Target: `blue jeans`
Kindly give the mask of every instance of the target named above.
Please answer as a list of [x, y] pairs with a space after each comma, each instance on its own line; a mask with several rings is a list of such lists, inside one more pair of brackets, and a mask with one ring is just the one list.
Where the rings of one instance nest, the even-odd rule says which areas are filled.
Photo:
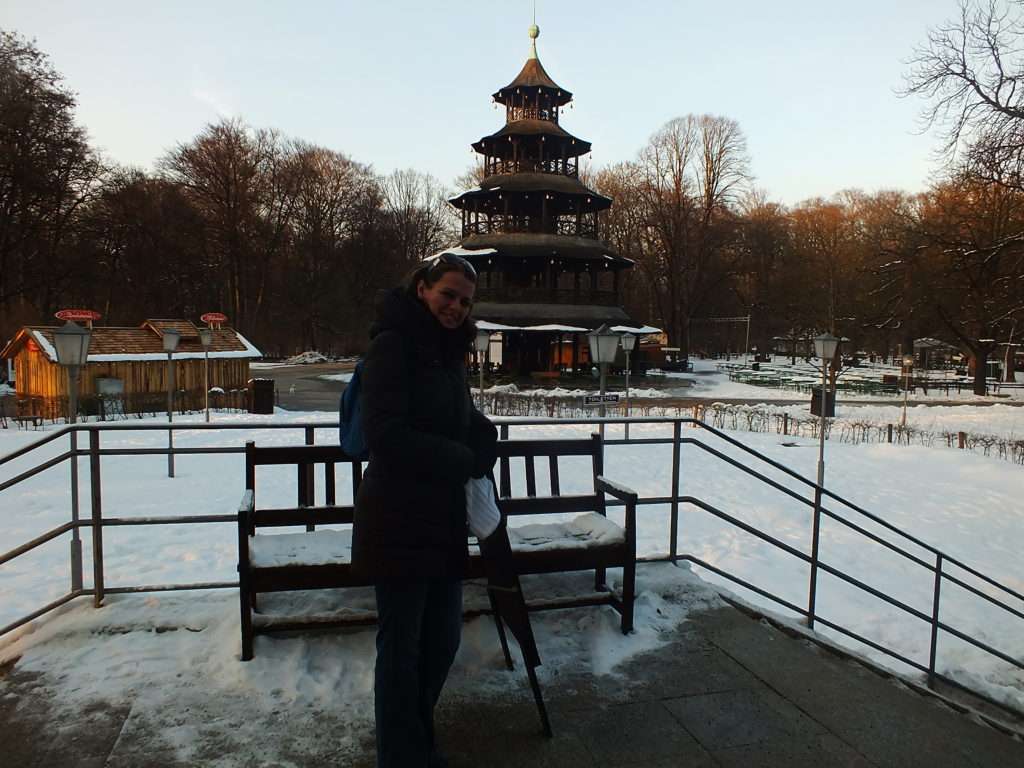
[[462, 581], [432, 581], [421, 583], [378, 584], [376, 588], [378, 617], [377, 652], [375, 671], [375, 705], [377, 768], [426, 768], [434, 747], [433, 712], [459, 646], [462, 623]]

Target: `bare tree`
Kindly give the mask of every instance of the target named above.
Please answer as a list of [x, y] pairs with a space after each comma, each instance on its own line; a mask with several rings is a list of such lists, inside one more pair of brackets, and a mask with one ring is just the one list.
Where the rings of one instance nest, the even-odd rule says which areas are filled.
[[294, 183], [289, 173], [285, 150], [278, 134], [270, 131], [254, 131], [238, 119], [228, 119], [209, 126], [191, 142], [179, 145], [162, 158], [159, 167], [167, 179], [182, 186], [189, 198], [206, 219], [220, 278], [226, 282], [226, 304], [233, 323], [251, 334], [263, 320], [260, 311], [265, 293], [266, 280], [275, 258], [279, 254], [294, 196]]
[[381, 184], [385, 209], [390, 216], [397, 232], [401, 260], [410, 267], [427, 256], [459, 239], [459, 234], [456, 228], [457, 221], [448, 202], [446, 192], [433, 176], [410, 169], [395, 171], [383, 179]]
[[356, 234], [359, 207], [369, 198], [377, 199], [374, 193], [376, 182], [368, 167], [357, 163], [340, 153], [323, 148], [301, 143], [296, 145], [296, 161], [298, 180], [297, 204], [292, 221], [292, 251], [284, 281], [286, 299], [300, 325], [301, 349], [326, 349], [324, 335], [340, 336], [347, 318], [339, 308], [338, 296], [346, 294], [345, 284], [355, 279], [365, 265], [348, 264], [343, 248]]
[[690, 321], [704, 311], [715, 292], [722, 289], [731, 272], [736, 234], [733, 206], [749, 178], [749, 164], [744, 137], [736, 121], [721, 117], [688, 115], [671, 121], [651, 137], [638, 158], [639, 199], [644, 211], [646, 236], [651, 246], [643, 256], [657, 294], [662, 318], [671, 338], [688, 355], [690, 343]]
[[939, 129], [944, 139], [945, 154], [951, 163], [959, 159], [992, 179], [1021, 188], [1024, 158], [1024, 53], [1021, 46], [1024, 23], [1022, 0], [961, 0], [958, 17], [931, 30], [925, 43], [914, 50], [902, 94], [922, 96], [929, 102], [922, 115], [926, 127]]
[[66, 253], [79, 209], [94, 195], [105, 169], [96, 153], [89, 147], [85, 131], [74, 120], [75, 99], [46, 57], [34, 44], [11, 32], [0, 30], [0, 319], [0, 338], [15, 329], [5, 323], [15, 316], [14, 304], [24, 305], [20, 316], [48, 314], [64, 299], [70, 276]]
[[474, 158], [470, 166], [466, 171], [455, 178], [453, 183], [456, 190], [461, 191], [473, 189], [479, 186], [482, 181], [487, 177], [483, 156], [474, 154]]

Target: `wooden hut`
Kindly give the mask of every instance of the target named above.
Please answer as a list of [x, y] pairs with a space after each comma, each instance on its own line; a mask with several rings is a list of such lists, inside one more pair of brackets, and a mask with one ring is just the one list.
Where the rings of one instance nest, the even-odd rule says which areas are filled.
[[[188, 410], [202, 408], [205, 394], [204, 369], [204, 352], [197, 327], [189, 321], [178, 319], [151, 319], [134, 328], [114, 327], [93, 327], [87, 364], [79, 370], [80, 412], [105, 416], [118, 414], [157, 412], [166, 409], [168, 363], [162, 340], [165, 330], [175, 330], [181, 335], [172, 359], [175, 370], [175, 410]], [[53, 419], [66, 414], [68, 398], [66, 371], [57, 361], [53, 326], [27, 326], [22, 328], [0, 353], [0, 358], [14, 361], [16, 395], [19, 412]], [[231, 328], [221, 327], [213, 330], [212, 344], [209, 348], [209, 386], [229, 393], [244, 390], [250, 377], [249, 364], [252, 359], [261, 357], [261, 352], [239, 333]]]

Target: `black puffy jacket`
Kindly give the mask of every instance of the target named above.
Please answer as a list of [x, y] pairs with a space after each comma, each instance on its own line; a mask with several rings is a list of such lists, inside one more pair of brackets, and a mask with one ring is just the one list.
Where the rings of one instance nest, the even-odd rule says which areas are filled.
[[454, 331], [443, 328], [419, 300], [396, 288], [378, 297], [377, 316], [362, 369], [361, 416], [371, 459], [356, 497], [353, 539], [353, 568], [362, 576], [375, 582], [463, 577], [467, 558], [467, 531], [464, 484], [471, 475], [481, 476], [495, 464], [496, 429], [473, 405], [466, 384], [465, 355], [474, 331], [471, 322]]

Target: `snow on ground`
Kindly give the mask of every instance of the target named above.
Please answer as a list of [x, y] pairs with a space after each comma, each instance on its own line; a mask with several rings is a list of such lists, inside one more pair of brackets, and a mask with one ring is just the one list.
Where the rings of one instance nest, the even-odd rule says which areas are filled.
[[313, 351], [306, 351], [283, 361], [288, 365], [302, 365], [329, 362], [328, 358], [319, 352]]
[[343, 372], [345, 373], [329, 374], [323, 374], [316, 377], [323, 380], [332, 381], [347, 382], [351, 381], [354, 372]]
[[[587, 389], [577, 388], [569, 389], [564, 387], [538, 388], [521, 389], [514, 383], [486, 386], [483, 393], [518, 395], [535, 398], [564, 398], [581, 397], [600, 394], [599, 388]], [[629, 391], [632, 398], [668, 398], [674, 396], [671, 392], [661, 389], [631, 386]], [[625, 397], [625, 387], [608, 391], [620, 393], [621, 398]]]
[[[826, 452], [826, 487], [1020, 592], [1024, 590], [1020, 553], [1024, 548], [1020, 465], [968, 453], [912, 446], [828, 444]], [[243, 487], [243, 461], [240, 454], [178, 455], [175, 479], [167, 479], [165, 456], [102, 458], [103, 513], [110, 517], [235, 513]], [[107, 586], [234, 580], [237, 556], [234, 524], [108, 527], [103, 534]], [[681, 491], [766, 532], [802, 552], [810, 551], [811, 519], [810, 506], [751, 479], [693, 444], [682, 448]], [[807, 604], [808, 565], [689, 503], [680, 506], [679, 549], [753, 582], [797, 605]], [[927, 615], [931, 613], [933, 573], [825, 517], [821, 534], [821, 559]], [[825, 573], [819, 574], [818, 613], [926, 664], [930, 639], [929, 626]], [[0, 552], [9, 550], [69, 519], [68, 466], [60, 465], [0, 493]], [[0, 626], [65, 593], [69, 584], [67, 535], [0, 566]], [[231, 678], [224, 686], [245, 686], [236, 677], [254, 674], [231, 665], [237, 650], [237, 622], [230, 598], [203, 596], [192, 610], [186, 597], [146, 597], [153, 611], [136, 608], [151, 626], [167, 610], [182, 625], [201, 620], [207, 610], [219, 619], [201, 632], [205, 640], [184, 655], [209, 652], [211, 637], [217, 650], [197, 673]], [[941, 619], [1016, 658], [1024, 657], [1024, 623], [947, 582], [942, 588]], [[939, 669], [997, 697], [1024, 705], [1024, 674], [946, 634], [939, 633]], [[271, 416], [215, 414], [215, 423], [244, 425], [246, 430], [209, 432], [196, 429], [175, 433], [176, 447], [238, 446], [250, 438], [261, 444], [301, 444], [300, 429], [272, 430], [267, 425], [333, 421], [336, 415], [279, 412]], [[645, 444], [607, 447], [605, 474], [649, 498], [670, 494], [671, 447]], [[58, 620], [43, 619], [31, 631], [0, 642], [0, 660], [23, 650], [45, 656], [92, 653], [86, 646], [60, 650], [36, 643], [50, 634], [79, 631], [65, 623], [121, 621], [113, 611], [93, 613], [83, 600]], [[808, 478], [815, 476], [816, 441], [768, 434], [734, 433], [737, 439]], [[663, 555], [669, 550], [669, 505], [647, 505], [638, 511], [638, 551], [641, 556]], [[769, 476], [807, 502], [812, 490], [707, 432], [688, 429], [684, 433]], [[270, 467], [260, 469], [257, 481], [260, 505], [286, 505], [295, 501], [293, 469]], [[165, 444], [163, 433], [133, 431], [134, 419], [102, 434], [102, 447], [151, 447]], [[0, 468], [0, 482], [67, 448], [66, 436]], [[565, 493], [586, 491], [590, 479], [588, 462], [569, 458], [561, 469], [561, 487]], [[549, 424], [511, 427], [511, 438], [588, 434], [594, 427]], [[0, 430], [0, 456], [42, 437], [53, 428], [39, 431]], [[284, 644], [279, 652], [312, 676], [320, 663], [301, 656], [322, 640], [310, 640], [299, 646]], [[601, 647], [597, 665], [611, 670], [622, 643], [610, 635], [588, 639]], [[993, 407], [969, 409], [979, 427], [992, 431], [1007, 414]], [[704, 580], [727, 585], [752, 602], [786, 613], [775, 604], [697, 568]], [[655, 600], [653, 568], [642, 567], [637, 575], [642, 600]], [[632, 425], [631, 438], [670, 436], [670, 425]], [[366, 659], [352, 667], [333, 667], [326, 675], [351, 675], [368, 686]], [[835, 640], [898, 668], [900, 664], [826, 630]], [[268, 660], [263, 683], [291, 692]], [[886, 533], [926, 563], [935, 560], [931, 552]], [[88, 515], [88, 461], [81, 460], [83, 515]], [[830, 502], [828, 506], [876, 533], [881, 528]], [[83, 531], [86, 583], [91, 582], [90, 538]], [[988, 594], [996, 591], [947, 564], [951, 571]], [[317, 429], [316, 442], [336, 441], [336, 427]], [[121, 642], [103, 632], [101, 656]], [[517, 492], [525, 491], [521, 465], [513, 468]], [[352, 498], [344, 483], [339, 483], [339, 502]], [[608, 438], [621, 437], [621, 427], [608, 427]], [[1024, 611], [1024, 601], [1009, 599], [1015, 609]], [[177, 423], [203, 419], [197, 415], [181, 417]], [[191, 644], [188, 630], [175, 637]], [[547, 490], [538, 476], [539, 494]]]
[[[907, 411], [907, 424], [916, 429], [940, 435], [946, 432], [955, 433], [961, 431], [976, 434], [992, 434], [1011, 440], [1024, 439], [1024, 407], [998, 403], [991, 405], [963, 405], [953, 406], [919, 404], [909, 404]], [[833, 432], [850, 423], [899, 424], [902, 414], [902, 405], [868, 404], [843, 404], [841, 400], [837, 403], [836, 417], [832, 422]], [[809, 404], [783, 404], [759, 403], [750, 405], [730, 406], [780, 414], [785, 413], [804, 419], [810, 418]]]
[[[302, 756], [322, 752], [325, 737], [340, 748], [339, 765], [373, 732], [374, 628], [368, 627], [350, 631], [256, 638], [254, 660], [241, 664], [236, 594], [222, 591], [213, 593], [111, 596], [99, 612], [84, 602], [63, 608], [59, 615], [0, 649], [0, 660], [21, 654], [18, 670], [42, 673], [42, 683], [60, 691], [54, 701], [61, 714], [74, 718], [96, 701], [132, 705], [129, 730], [146, 729], [152, 751], [173, 750], [181, 764], [197, 764], [205, 727], [213, 726], [223, 755], [260, 753], [262, 764], [306, 764]], [[634, 634], [622, 637], [617, 616], [610, 608], [551, 611], [534, 615], [532, 622], [543, 664], [536, 670], [542, 686], [575, 674], [610, 675], [622, 661], [664, 644], [690, 613], [723, 605], [717, 595], [685, 568], [660, 563], [644, 570], [644, 582], [637, 597]], [[529, 689], [518, 657], [515, 671], [506, 671], [492, 618], [480, 617], [465, 623], [458, 656], [445, 689], [445, 698], [472, 696], [475, 701], [529, 699]], [[552, 594], [581, 586], [565, 576], [562, 582], [526, 577], [523, 586], [533, 594], [539, 587]], [[280, 733], [254, 730], [252, 724], [276, 717], [293, 724], [285, 740]], [[483, 585], [470, 582], [464, 588], [466, 604], [477, 608], [487, 604]], [[345, 599], [372, 603], [372, 590], [349, 590]], [[306, 593], [295, 593], [295, 600], [306, 600]], [[280, 594], [264, 598], [266, 605]]]
[[[692, 359], [693, 371], [688, 373], [649, 373], [650, 381], [656, 381], [663, 376], [667, 382], [676, 379], [687, 380], [692, 385], [675, 393], [679, 396], [732, 399], [749, 399], [765, 401], [778, 400], [809, 399], [809, 395], [795, 390], [760, 386], [730, 380], [728, 375], [718, 367], [729, 361]], [[908, 395], [910, 402], [933, 402], [954, 399], [961, 402], [996, 403], [1012, 400], [1024, 400], [1024, 390], [1007, 390], [1009, 397], [975, 396], [966, 388], [957, 393], [954, 389], [948, 394], [932, 388], [927, 396], [919, 389]], [[850, 393], [840, 392], [838, 396], [840, 402], [844, 399], [861, 401], [902, 402], [902, 395]], [[799, 362], [792, 372], [815, 383], [820, 380], [820, 369]], [[868, 375], [871, 368], [849, 369], [844, 376], [856, 374]], [[887, 367], [885, 373], [899, 374], [899, 368]], [[776, 364], [788, 365], [788, 358], [776, 358]], [[733, 363], [740, 363], [743, 358], [737, 358]], [[933, 372], [940, 378], [942, 372]], [[882, 375], [878, 372], [878, 381]]]

